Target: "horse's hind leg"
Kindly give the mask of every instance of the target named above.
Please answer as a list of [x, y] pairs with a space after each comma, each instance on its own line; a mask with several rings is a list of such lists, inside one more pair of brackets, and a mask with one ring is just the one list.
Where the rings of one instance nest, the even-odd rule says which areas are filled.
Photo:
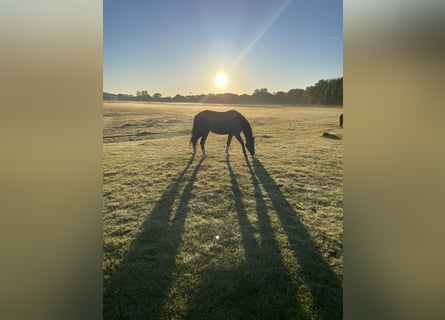
[[191, 145], [192, 143], [193, 151], [193, 155], [197, 154], [196, 153], [196, 145], [197, 141], [199, 138], [199, 136], [193, 136], [193, 134], [190, 140]]
[[200, 142], [201, 147], [202, 151], [204, 157], [208, 156], [207, 155], [205, 151], [205, 146], [204, 148], [205, 142], [206, 140], [209, 132], [207, 132], [203, 134]]
[[225, 151], [228, 156], [229, 154], [229, 148], [233, 135], [234, 134], [229, 134], [228, 136], [226, 149]]
[[235, 136], [240, 143], [241, 144], [244, 155], [247, 157], [246, 151], [244, 146], [244, 142], [241, 137], [240, 134], [241, 133], [235, 133]]

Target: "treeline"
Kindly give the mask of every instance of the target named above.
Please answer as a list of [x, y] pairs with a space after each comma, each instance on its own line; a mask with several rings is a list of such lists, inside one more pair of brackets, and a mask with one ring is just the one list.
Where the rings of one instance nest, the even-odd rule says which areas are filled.
[[275, 104], [298, 105], [343, 105], [343, 77], [335, 79], [323, 80], [318, 81], [314, 86], [310, 86], [305, 89], [292, 89], [287, 92], [280, 91], [274, 93], [270, 93], [267, 88], [256, 89], [251, 95], [245, 94], [239, 95], [230, 93], [212, 94], [188, 95], [186, 96], [178, 94], [173, 97], [164, 97], [159, 93], [155, 93], [151, 96], [146, 90], [137, 92], [135, 96], [127, 94], [117, 94], [103, 93], [104, 100], [142, 101], [165, 102], [207, 103], [236, 104]]

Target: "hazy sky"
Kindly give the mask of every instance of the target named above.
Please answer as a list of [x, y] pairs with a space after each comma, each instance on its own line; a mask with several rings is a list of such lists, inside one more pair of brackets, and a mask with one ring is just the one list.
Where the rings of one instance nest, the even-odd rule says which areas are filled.
[[[136, 90], [147, 90], [150, 95], [157, 92], [165, 96], [229, 92], [239, 94], [251, 94], [255, 89], [266, 88], [271, 92], [284, 91], [295, 88], [304, 89], [322, 79], [330, 79], [343, 76], [343, 6], [340, 0], [132, 0], [104, 0], [103, 53], [103, 88], [104, 92], [136, 94]], [[219, 72], [226, 72], [229, 83], [223, 88], [217, 87], [213, 81]]]

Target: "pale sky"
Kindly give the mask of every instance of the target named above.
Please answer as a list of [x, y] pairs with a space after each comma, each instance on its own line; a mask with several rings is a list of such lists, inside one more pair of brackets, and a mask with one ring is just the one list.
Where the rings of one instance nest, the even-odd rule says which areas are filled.
[[[137, 90], [147, 90], [150, 95], [157, 92], [165, 96], [227, 92], [239, 94], [251, 94], [255, 89], [266, 88], [271, 92], [286, 91], [295, 88], [304, 89], [322, 79], [331, 79], [343, 76], [343, 3], [339, 0], [189, 0], [104, 0], [103, 53], [103, 91], [113, 93], [125, 93], [135, 95]], [[228, 77], [228, 83], [222, 88], [215, 85], [215, 76], [223, 71]]]

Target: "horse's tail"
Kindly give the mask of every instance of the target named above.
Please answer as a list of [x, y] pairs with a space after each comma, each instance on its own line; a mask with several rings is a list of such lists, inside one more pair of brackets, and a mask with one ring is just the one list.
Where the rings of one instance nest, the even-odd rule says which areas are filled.
[[196, 117], [196, 115], [193, 122], [193, 124], [191, 136], [189, 143], [189, 148], [191, 145], [194, 149], [197, 141], [198, 140], [193, 138], [196, 137], [197, 133], [197, 126], [196, 121], [197, 123]]

